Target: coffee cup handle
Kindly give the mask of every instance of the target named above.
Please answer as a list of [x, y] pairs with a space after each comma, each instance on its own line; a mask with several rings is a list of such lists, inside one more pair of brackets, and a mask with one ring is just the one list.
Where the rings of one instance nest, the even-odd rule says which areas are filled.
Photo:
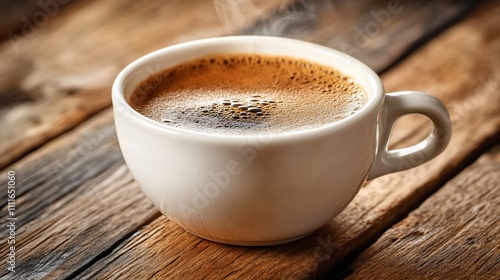
[[[374, 163], [368, 177], [368, 180], [390, 173], [408, 169], [424, 163], [432, 159], [441, 153], [449, 143], [451, 135], [451, 122], [447, 111], [444, 105], [436, 98], [423, 92], [409, 91], [403, 91], [401, 92], [389, 93], [385, 95], [384, 107], [381, 112], [379, 124], [379, 138], [378, 147]], [[401, 149], [389, 150], [388, 146], [390, 138], [395, 122], [401, 117], [408, 114], [420, 114], [429, 118], [434, 126], [433, 130], [426, 139], [415, 145]]]

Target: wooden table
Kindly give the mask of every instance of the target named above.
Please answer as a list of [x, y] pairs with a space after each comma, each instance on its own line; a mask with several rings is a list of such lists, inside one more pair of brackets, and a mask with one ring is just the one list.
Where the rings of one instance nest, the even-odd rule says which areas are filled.
[[[0, 226], [2, 237], [0, 279], [306, 279], [310, 278], [391, 279], [500, 279], [500, 1], [360, 1], [281, 1], [236, 1], [242, 8], [238, 9], [224, 1], [152, 1], [115, 0], [99, 1], [44, 0], [2, 1], [0, 20], [0, 178], [2, 193]], [[128, 171], [117, 144], [110, 104], [110, 87], [118, 72], [136, 58], [165, 46], [194, 39], [228, 34], [262, 34], [296, 38], [321, 44], [347, 52], [370, 66], [380, 74], [388, 92], [409, 89], [425, 91], [440, 98], [449, 109], [453, 126], [452, 140], [445, 152], [432, 161], [413, 169], [381, 177], [366, 183], [354, 200], [339, 216], [310, 236], [285, 245], [253, 248], [221, 245], [194, 236], [160, 214], [144, 196]], [[392, 139], [392, 147], [404, 147], [421, 140], [430, 130], [424, 118], [409, 116], [400, 120]], [[15, 254], [15, 272], [9, 271], [9, 255]], [[8, 190], [16, 191], [9, 202]]]

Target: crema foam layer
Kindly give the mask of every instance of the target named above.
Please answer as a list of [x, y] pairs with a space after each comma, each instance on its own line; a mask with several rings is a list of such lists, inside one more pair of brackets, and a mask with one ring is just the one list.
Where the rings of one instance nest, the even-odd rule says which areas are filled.
[[290, 133], [319, 128], [352, 115], [362, 108], [367, 101], [367, 95], [353, 79], [330, 67], [295, 58], [252, 54], [222, 54], [204, 57], [169, 68], [151, 76], [137, 86], [129, 99], [130, 105], [141, 114], [165, 125], [203, 133], [238, 135], [266, 135]]

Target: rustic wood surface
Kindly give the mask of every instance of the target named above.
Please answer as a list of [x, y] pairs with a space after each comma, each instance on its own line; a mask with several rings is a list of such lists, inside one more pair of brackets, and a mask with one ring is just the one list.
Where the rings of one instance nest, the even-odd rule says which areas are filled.
[[[458, 172], [480, 152], [500, 138], [500, 114], [497, 76], [500, 72], [498, 55], [500, 54], [499, 27], [494, 17], [500, 10], [500, 4], [491, 4], [481, 9], [434, 40], [383, 76], [384, 82], [389, 90], [395, 90], [413, 88], [432, 92], [443, 100], [449, 107], [454, 126], [452, 141], [445, 153], [434, 160], [415, 169], [379, 178], [367, 184], [343, 213], [315, 234], [293, 243], [271, 248], [246, 248], [225, 246], [202, 240], [182, 231], [178, 226], [161, 217], [147, 226], [130, 240], [126, 240], [115, 253], [107, 256], [79, 275], [84, 279], [93, 278], [105, 279], [114, 276], [124, 279], [131, 277], [177, 278], [188, 277], [198, 278], [269, 279], [277, 278], [288, 279], [315, 278], [325, 273], [326, 269], [337, 266], [345, 257], [368, 244], [388, 227], [413, 209], [447, 180]], [[414, 127], [412, 122], [406, 119], [406, 126], [414, 128], [412, 134], [407, 131], [395, 136], [400, 138], [399, 144], [404, 145], [414, 141], [413, 137], [420, 137], [418, 128]], [[471, 30], [477, 31], [467, 45], [463, 43], [463, 37]], [[456, 76], [447, 81], [440, 76], [450, 71], [450, 66], [454, 66], [453, 72]], [[461, 54], [473, 52], [478, 49], [484, 50], [480, 57]], [[196, 245], [187, 247], [185, 242], [188, 237]]]
[[384, 233], [382, 237], [362, 254], [349, 268], [343, 276], [349, 279], [436, 279], [444, 276], [448, 279], [500, 279], [500, 256], [498, 252], [500, 245], [499, 235], [500, 231], [500, 156], [500, 145], [493, 150], [487, 153], [449, 182], [406, 218]]
[[377, 72], [381, 73], [413, 50], [463, 16], [474, 5], [476, 1], [436, 1], [432, 2], [423, 0], [391, 1], [336, 1], [315, 0], [311, 1], [297, 1], [286, 9], [282, 9], [272, 17], [258, 22], [240, 33], [245, 34], [271, 35], [295, 38], [313, 42], [343, 51], [361, 60]]
[[[224, 30], [212, 1], [197, 0], [185, 1], [153, 1], [141, 2], [129, 0], [111, 0], [109, 1], [78, 1], [55, 14], [42, 24], [38, 25], [32, 20], [28, 20], [26, 31], [0, 44], [0, 118], [4, 121], [0, 122], [0, 144], [0, 169], [60, 134], [72, 128], [86, 119], [110, 106], [110, 90], [113, 80], [121, 69], [135, 59], [147, 53], [165, 46], [194, 39], [224, 35]], [[260, 12], [254, 13], [254, 17], [268, 15], [271, 11], [279, 8], [281, 0], [264, 1], [260, 0], [256, 2]]]
[[[243, 5], [245, 12], [236, 13], [239, 17], [223, 16], [234, 9], [228, 0], [207, 1], [202, 0], [180, 1], [151, 1], [143, 2], [110, 0], [106, 1], [76, 1], [70, 5], [61, 5], [61, 9], [42, 24], [38, 25], [28, 16], [28, 23], [24, 22], [18, 35], [0, 44], [0, 118], [4, 120], [0, 124], [0, 170], [52, 139], [74, 127], [89, 117], [98, 113], [110, 105], [110, 88], [113, 80], [119, 70], [136, 58], [149, 52], [168, 45], [199, 38], [218, 36], [226, 34], [255, 34], [278, 35], [312, 41], [345, 51], [360, 59], [376, 70], [386, 69], [412, 49], [462, 16], [467, 12], [474, 1], [402, 1], [396, 10], [388, 9], [390, 1], [331, 1], [319, 0], [311, 1], [259, 0]], [[40, 7], [34, 13], [45, 10]], [[233, 1], [241, 4], [247, 1]]]
[[[373, 39], [365, 47], [374, 54], [366, 59], [380, 70], [393, 66], [382, 77], [388, 91], [412, 89], [429, 92], [443, 100], [449, 109], [453, 124], [452, 141], [445, 153], [432, 161], [415, 169], [382, 177], [367, 183], [345, 211], [313, 235], [286, 245], [258, 248], [226, 246], [203, 240], [188, 233], [158, 213], [142, 194], [126, 168], [117, 145], [109, 104], [101, 103], [96, 96], [103, 95], [113, 78], [105, 74], [95, 96], [88, 93], [95, 89], [81, 83], [76, 93], [60, 95], [62, 104], [70, 104], [67, 99], [82, 94], [73, 104], [96, 97], [99, 109], [82, 109], [85, 113], [65, 123], [65, 129], [58, 123], [47, 123], [50, 118], [39, 122], [53, 134], [39, 134], [40, 130], [34, 130], [29, 143], [21, 155], [46, 143], [0, 173], [0, 185], [6, 186], [6, 170], [15, 170], [18, 175], [18, 196], [17, 263], [16, 274], [7, 274], [5, 261], [0, 264], [0, 279], [107, 279], [111, 278], [130, 279], [154, 278], [159, 279], [242, 279], [293, 279], [316, 278], [326, 274], [336, 276], [355, 255], [369, 246], [389, 228], [407, 215], [455, 175], [469, 177], [459, 173], [483, 152], [500, 140], [500, 110], [499, 106], [500, 58], [499, 26], [495, 17], [500, 11], [499, 2], [487, 1], [462, 20], [452, 24], [468, 5], [462, 3], [455, 6], [448, 4], [421, 3], [392, 19], [393, 27], [386, 29], [379, 35], [387, 39]], [[72, 73], [59, 55], [68, 55], [70, 62], [81, 61], [73, 68], [75, 77], [80, 77], [79, 69], [99, 69], [100, 65], [121, 65], [158, 46], [157, 38], [141, 44], [130, 38], [127, 55], [122, 52], [125, 47], [112, 53], [110, 60], [103, 59], [110, 48], [119, 47], [116, 42], [101, 39], [105, 31], [91, 36], [92, 32], [82, 30], [85, 39], [67, 38], [54, 49], [45, 46], [25, 47], [30, 56], [46, 63], [38, 75], [45, 91], [53, 90], [49, 85], [57, 85], [47, 73]], [[110, 13], [118, 17], [104, 30], [112, 30], [127, 18], [113, 9], [121, 7], [135, 23], [158, 8], [154, 3], [145, 7], [117, 1], [95, 1], [88, 3], [76, 2], [50, 22], [33, 41], [40, 37], [52, 38], [54, 32], [62, 37], [83, 22], [93, 22], [86, 16], [91, 15], [102, 20], [102, 26], [108, 26], [103, 16]], [[317, 23], [308, 25], [303, 14], [294, 21], [305, 27], [299, 30], [292, 20], [280, 35], [329, 42], [337, 34], [326, 29], [335, 21], [326, 12], [329, 7], [326, 1], [317, 1], [315, 8], [324, 14], [316, 17]], [[422, 138], [428, 130], [423, 119], [408, 117], [401, 120], [393, 137], [393, 147], [406, 146]], [[345, 2], [339, 2], [335, 8], [347, 10], [334, 15], [360, 18], [350, 23], [370, 22], [370, 12], [382, 10], [387, 5], [384, 1], [357, 9]], [[80, 43], [91, 38], [104, 48], [91, 55], [98, 62], [87, 62], [70, 51], [58, 52], [72, 40]], [[413, 12], [424, 19], [436, 12], [430, 6], [451, 8], [437, 22], [419, 25], [415, 36], [397, 35], [414, 25]], [[17, 65], [10, 68], [0, 69], [21, 83], [29, 71]], [[291, 10], [300, 11], [300, 3], [282, 7], [275, 3], [268, 11], [279, 9], [273, 17], [280, 19]], [[262, 30], [269, 14], [260, 10], [249, 16], [249, 21], [263, 18], [248, 29]], [[34, 110], [35, 101], [17, 101], [1, 113], [8, 115], [26, 104], [25, 111]], [[193, 38], [228, 32], [219, 24], [216, 31], [184, 34]], [[6, 228], [6, 202], [1, 201], [0, 228]], [[380, 52], [390, 53], [381, 63], [376, 55]], [[155, 26], [146, 28], [151, 35], [160, 23], [147, 23]], [[16, 62], [19, 57], [9, 58], [0, 51], [0, 56]], [[408, 53], [417, 44], [422, 44], [416, 52]], [[203, 9], [194, 7], [193, 14], [202, 13]], [[75, 126], [72, 130], [50, 141], [54, 137]], [[436, 33], [447, 26], [452, 25], [434, 38]], [[4, 81], [14, 81], [0, 77], [0, 89]], [[176, 40], [163, 38], [166, 45]], [[2, 247], [0, 252], [5, 255], [9, 249]], [[67, 22], [64, 27], [51, 22]], [[392, 43], [396, 37], [406, 42]], [[172, 36], [179, 35], [183, 29], [179, 28]], [[124, 27], [115, 32], [130, 32]], [[16, 122], [17, 118], [2, 123]], [[68, 114], [74, 114], [70, 106]], [[202, 25], [213, 26], [204, 21]], [[95, 43], [88, 43], [86, 49]]]
[[[11, 38], [15, 38], [19, 34], [23, 32], [23, 26], [28, 22], [33, 20], [33, 16], [37, 17], [41, 15], [36, 15], [34, 14], [42, 8], [38, 3], [37, 5], [37, 0], [19, 0], [15, 1], [5, 0], [0, 0], [1, 13], [0, 20], [0, 42]], [[60, 8], [64, 8], [67, 4], [60, 6]], [[57, 11], [54, 8], [53, 11]], [[25, 32], [27, 29], [25, 27]]]
[[[160, 215], [148, 200], [144, 197], [128, 172], [118, 148], [110, 110], [86, 122], [75, 130], [49, 144], [45, 147], [14, 166], [11, 170], [15, 170], [18, 178], [18, 198], [16, 202], [19, 206], [17, 212], [18, 256], [25, 255], [19, 259], [19, 270], [16, 274], [20, 279], [34, 277], [48, 277], [52, 279], [65, 278], [101, 255], [145, 224]], [[6, 226], [6, 210], [4, 205], [2, 213], [2, 226]], [[8, 278], [3, 269], [1, 274], [4, 278]]]

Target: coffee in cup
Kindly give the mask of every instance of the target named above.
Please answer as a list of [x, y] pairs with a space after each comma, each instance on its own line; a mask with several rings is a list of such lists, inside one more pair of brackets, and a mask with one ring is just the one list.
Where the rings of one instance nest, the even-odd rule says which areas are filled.
[[247, 135], [290, 133], [313, 129], [327, 125], [351, 115], [360, 110], [367, 101], [367, 96], [362, 87], [351, 78], [331, 67], [297, 58], [256, 54], [218, 54], [206, 56], [177, 65], [154, 74], [138, 85], [130, 97], [129, 102], [133, 108], [145, 116], [166, 125], [204, 133]]
[[[439, 155], [448, 144], [451, 134], [451, 124], [446, 108], [433, 96], [417, 91], [386, 93], [379, 76], [366, 65], [344, 53], [322, 46], [292, 39], [263, 36], [237, 36], [205, 39], [172, 46], [146, 55], [128, 65], [116, 78], [112, 92], [114, 117], [119, 144], [127, 166], [144, 193], [165, 216], [198, 236], [226, 244], [259, 246], [285, 243], [308, 235], [330, 221], [346, 207], [366, 180], [417, 166]], [[422, 114], [430, 119], [433, 129], [426, 139], [415, 145], [393, 150], [388, 145], [395, 121], [408, 114]]]

